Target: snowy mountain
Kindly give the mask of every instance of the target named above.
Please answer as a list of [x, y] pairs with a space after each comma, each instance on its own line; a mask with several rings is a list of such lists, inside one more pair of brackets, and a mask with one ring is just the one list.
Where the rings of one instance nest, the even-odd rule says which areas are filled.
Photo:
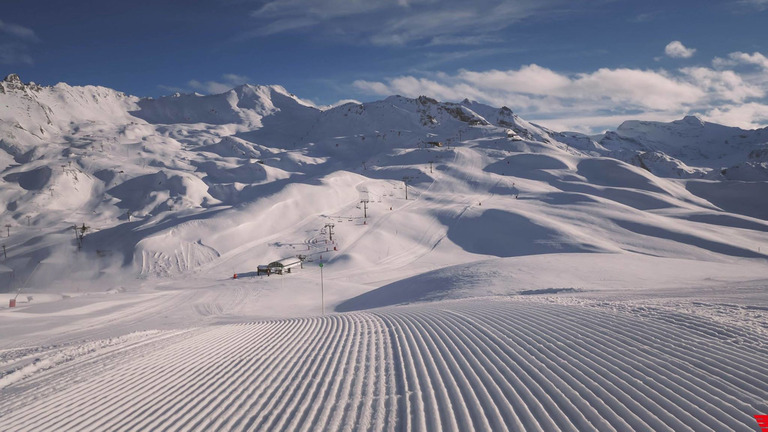
[[[102, 87], [39, 86], [10, 75], [0, 85], [0, 133], [3, 215], [9, 233], [6, 266], [45, 285], [69, 260], [88, 257], [89, 278], [131, 274], [160, 276], [200, 271], [233, 260], [246, 269], [285, 253], [270, 247], [278, 236], [281, 242], [305, 241], [305, 230], [336, 218], [360, 223], [359, 196], [371, 196], [373, 212], [380, 218], [368, 235], [350, 234], [344, 251], [331, 258], [350, 268], [386, 262], [380, 248], [380, 236], [401, 236], [391, 255], [415, 248], [439, 266], [485, 257], [499, 257], [567, 251], [613, 252], [628, 250], [675, 256], [763, 256], [744, 228], [765, 230], [768, 211], [753, 199], [766, 193], [766, 130], [747, 131], [706, 123], [692, 117], [671, 123], [627, 122], [596, 140], [580, 134], [555, 132], [522, 120], [507, 107], [495, 108], [474, 102], [444, 103], [424, 96], [414, 99], [396, 96], [365, 104], [351, 103], [325, 110], [310, 106], [281, 87], [244, 85], [217, 95], [181, 94], [155, 99], [141, 99]], [[80, 253], [73, 226], [88, 226]], [[451, 253], [439, 259], [449, 243], [467, 257]], [[405, 176], [412, 201], [404, 201]], [[715, 228], [691, 221], [711, 221]], [[404, 227], [416, 220], [413, 231]]]
[[657, 175], [666, 177], [705, 178], [750, 181], [768, 181], [768, 129], [748, 130], [705, 122], [693, 115], [670, 123], [626, 121], [614, 132], [608, 132], [599, 139], [599, 143], [610, 151], [609, 155], [645, 168]]
[[[39, 86], [10, 75], [0, 85], [0, 246], [0, 430], [599, 430], [754, 430], [754, 414], [768, 412], [765, 357], [768, 353], [768, 219], [765, 130], [748, 131], [707, 123], [690, 116], [671, 123], [629, 122], [599, 137], [550, 130], [519, 118], [510, 108], [394, 96], [378, 101], [319, 109], [277, 86], [241, 86], [217, 95], [188, 94], [145, 100], [101, 87]], [[283, 275], [261, 273], [265, 264]]]

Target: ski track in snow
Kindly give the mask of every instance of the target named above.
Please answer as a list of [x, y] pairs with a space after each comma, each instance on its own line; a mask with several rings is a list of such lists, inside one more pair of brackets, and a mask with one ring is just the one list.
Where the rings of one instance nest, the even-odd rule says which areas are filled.
[[[191, 330], [139, 333], [78, 355], [77, 347], [65, 348], [76, 353], [67, 362], [7, 386], [0, 404], [0, 431], [83, 430], [429, 430], [606, 431], [650, 430], [699, 431], [755, 431], [753, 415], [768, 412], [768, 343], [761, 334], [743, 339], [743, 329], [669, 310], [615, 310], [532, 301], [487, 299], [455, 301], [316, 317], [203, 327]], [[42, 377], [48, 386], [33, 385]]]

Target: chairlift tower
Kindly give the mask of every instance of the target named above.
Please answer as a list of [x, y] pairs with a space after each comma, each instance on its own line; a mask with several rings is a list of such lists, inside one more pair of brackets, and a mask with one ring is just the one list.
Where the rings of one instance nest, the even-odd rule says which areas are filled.
[[74, 230], [75, 230], [75, 234], [78, 247], [78, 250], [81, 249], [85, 233], [90, 229], [90, 227], [85, 225], [85, 223], [84, 222], [80, 228], [76, 225], [73, 226]]
[[333, 229], [335, 225], [331, 223], [328, 223], [324, 225], [327, 230], [329, 235], [329, 239], [332, 243], [333, 241], [333, 237], [332, 239], [333, 233]]
[[363, 199], [360, 201], [363, 205], [364, 215], [364, 219], [368, 218], [367, 217], [367, 206], [370, 201], [370, 200], [366, 198], [367, 199]]
[[409, 176], [405, 176], [404, 175], [403, 180], [405, 187], [405, 199], [408, 200], [408, 196], [407, 191], [408, 193], [408, 182], [413, 178]]

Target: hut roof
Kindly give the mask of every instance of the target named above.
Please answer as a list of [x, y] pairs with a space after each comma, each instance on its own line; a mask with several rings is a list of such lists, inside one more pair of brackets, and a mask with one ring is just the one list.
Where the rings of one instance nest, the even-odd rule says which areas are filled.
[[297, 257], [288, 257], [278, 261], [281, 265], [285, 266], [289, 266], [301, 264], [301, 260]]

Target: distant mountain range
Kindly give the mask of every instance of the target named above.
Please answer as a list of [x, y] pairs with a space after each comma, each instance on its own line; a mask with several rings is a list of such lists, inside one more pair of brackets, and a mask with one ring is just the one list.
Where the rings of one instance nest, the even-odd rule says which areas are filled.
[[[454, 193], [520, 195], [526, 186], [546, 202], [571, 193], [568, 203], [577, 203], [575, 195], [598, 196], [644, 212], [669, 206], [732, 214], [731, 224], [764, 227], [757, 219], [768, 219], [768, 208], [754, 200], [765, 200], [768, 182], [768, 129], [748, 130], [708, 123], [691, 116], [670, 123], [630, 121], [600, 136], [554, 131], [521, 119], [508, 107], [497, 108], [466, 100], [459, 103], [443, 102], [424, 96], [413, 99], [397, 96], [364, 104], [351, 103], [319, 110], [279, 86], [243, 85], [216, 95], [180, 94], [155, 99], [134, 97], [102, 86], [73, 87], [63, 83], [48, 88], [24, 82], [13, 73], [0, 82], [0, 195], [3, 224], [37, 228], [17, 242], [6, 266], [20, 271], [52, 255], [55, 248], [75, 241], [67, 228], [79, 223], [94, 226], [93, 239], [84, 249], [93, 253], [120, 250], [120, 266], [151, 275], [188, 271], [219, 259], [225, 251], [189, 234], [181, 237], [195, 252], [185, 253], [183, 264], [171, 263], [182, 246], [164, 251], [159, 245], [149, 246], [149, 238], [176, 229], [211, 212], [232, 211], [252, 206], [263, 208], [269, 197], [284, 197], [295, 184], [329, 186], [328, 201], [306, 199], [305, 214], [324, 214], [351, 200], [328, 183], [339, 173], [353, 173], [357, 183], [374, 182], [363, 189], [375, 195], [377, 181], [390, 185], [408, 178], [415, 195], [435, 192], [435, 168], [456, 182]], [[460, 148], [474, 149], [476, 171], [466, 172], [437, 157], [450, 158], [459, 165], [466, 156]], [[154, 261], [144, 251], [157, 251]], [[513, 185], [501, 191], [501, 184]]]

